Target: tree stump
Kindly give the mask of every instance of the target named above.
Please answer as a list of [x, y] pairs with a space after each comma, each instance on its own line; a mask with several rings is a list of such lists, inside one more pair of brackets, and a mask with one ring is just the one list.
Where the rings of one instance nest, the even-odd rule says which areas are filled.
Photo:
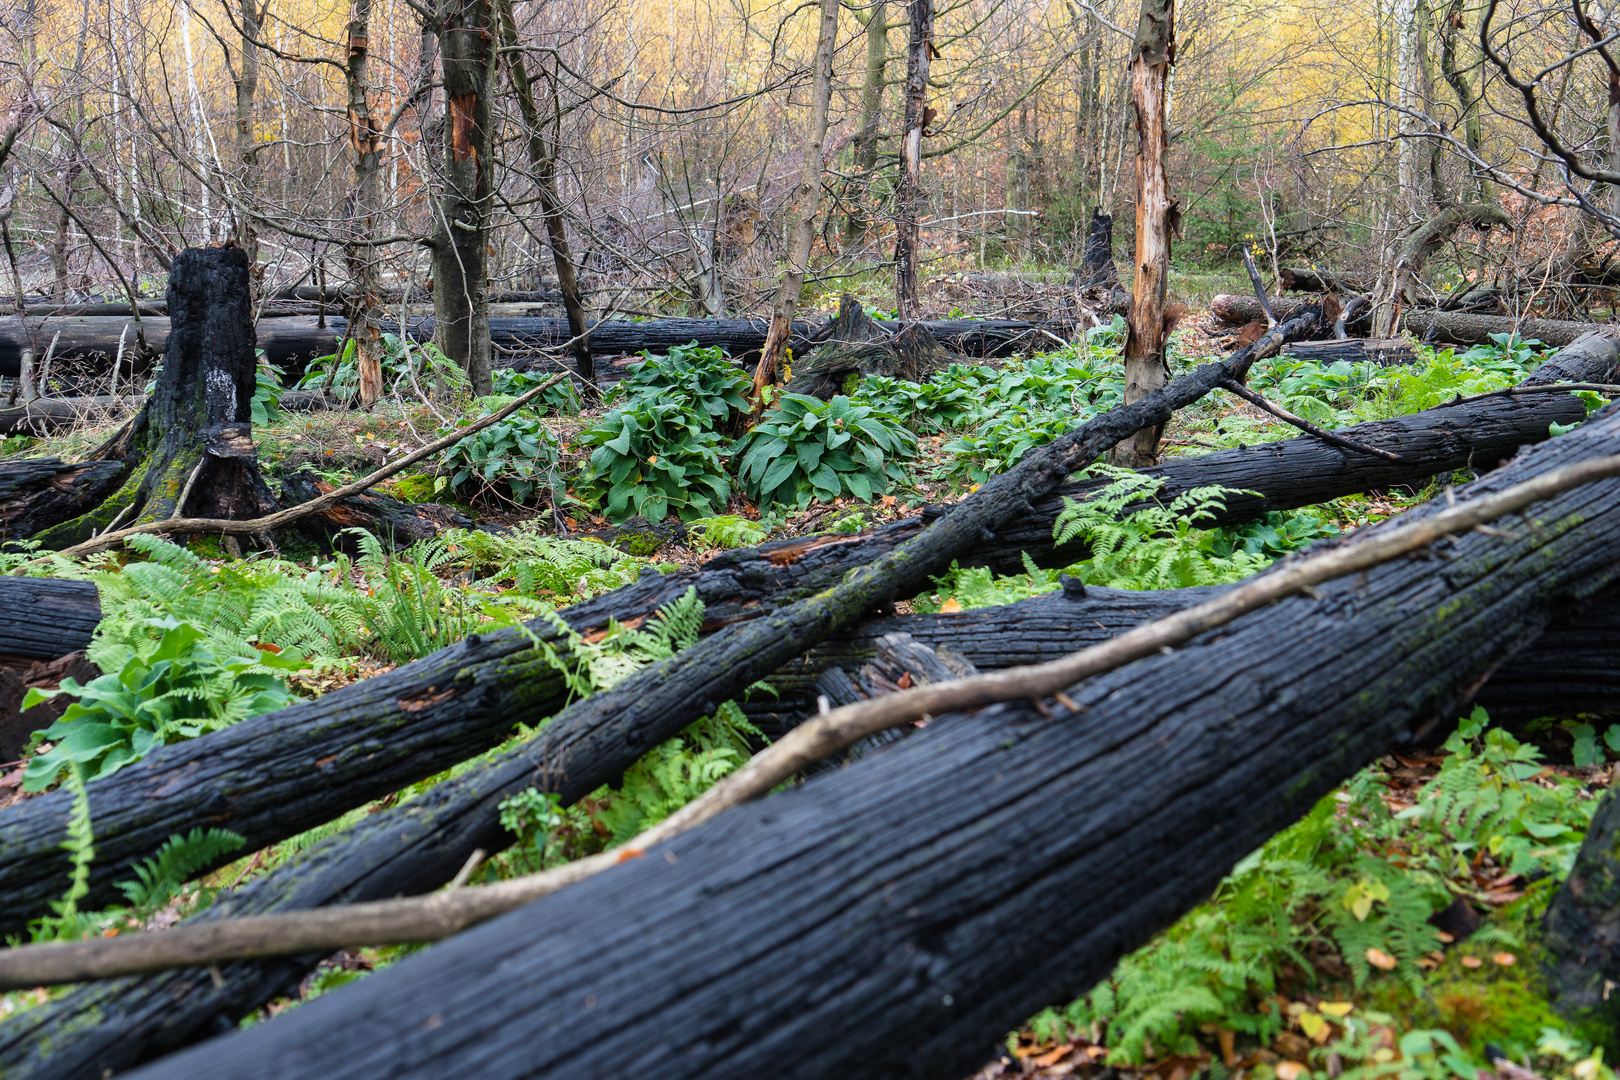
[[793, 375], [786, 388], [789, 392], [805, 394], [827, 399], [841, 392], [850, 375], [878, 375], [922, 382], [954, 362], [969, 363], [967, 358], [942, 346], [927, 326], [919, 322], [905, 323], [893, 334], [870, 318], [858, 302], [844, 293], [836, 319], [815, 336], [822, 342], [811, 354], [793, 363]]
[[138, 414], [90, 456], [89, 462], [117, 463], [117, 469], [86, 470], [97, 475], [94, 483], [35, 497], [26, 516], [31, 532], [47, 549], [72, 545], [112, 525], [159, 521], [181, 513], [243, 520], [274, 511], [278, 505], [259, 472], [249, 421], [256, 384], [255, 333], [250, 300], [248, 259], [243, 249], [228, 247], [183, 250], [173, 261], [167, 293], [171, 325], [157, 388]]
[[1620, 993], [1614, 992], [1620, 981], [1620, 804], [1612, 790], [1595, 814], [1570, 875], [1559, 888], [1542, 921], [1543, 939], [1547, 954], [1544, 969], [1550, 999], [1559, 1010], [1574, 1021], [1613, 1031], [1620, 1030]]

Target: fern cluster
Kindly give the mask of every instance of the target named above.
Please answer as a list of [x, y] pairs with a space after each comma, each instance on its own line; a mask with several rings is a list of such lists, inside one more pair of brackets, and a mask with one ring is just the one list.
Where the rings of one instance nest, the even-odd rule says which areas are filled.
[[[1326, 978], [1344, 977], [1356, 991], [1378, 979], [1399, 981], [1415, 994], [1424, 994], [1422, 960], [1440, 944], [1429, 918], [1457, 896], [1474, 894], [1473, 861], [1487, 854], [1511, 872], [1566, 874], [1595, 805], [1569, 780], [1529, 784], [1532, 774], [1544, 779], [1536, 750], [1488, 726], [1483, 710], [1476, 709], [1446, 745], [1449, 755], [1414, 807], [1393, 815], [1385, 805], [1384, 775], [1374, 767], [1364, 771], [1234, 868], [1210, 899], [1149, 945], [1122, 960], [1109, 979], [1066, 1007], [1048, 1009], [1030, 1021], [1039, 1039], [1061, 1040], [1079, 1032], [1108, 1045], [1114, 1064], [1139, 1064], [1157, 1055], [1206, 1053], [1208, 1033], [1221, 1027], [1266, 1045], [1288, 1020], [1275, 1008], [1283, 977], [1312, 979], [1324, 998], [1350, 990], [1321, 985]], [[1474, 941], [1519, 945], [1504, 928], [1487, 925], [1475, 933]], [[1394, 967], [1387, 974], [1369, 965], [1370, 956]]]

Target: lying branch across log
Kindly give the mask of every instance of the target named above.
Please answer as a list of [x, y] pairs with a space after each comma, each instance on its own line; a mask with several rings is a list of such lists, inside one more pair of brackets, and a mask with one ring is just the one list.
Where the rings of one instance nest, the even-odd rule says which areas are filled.
[[[563, 704], [566, 692], [558, 675], [515, 631], [472, 638], [407, 666], [286, 711], [248, 720], [206, 739], [167, 747], [90, 788], [98, 847], [89, 904], [116, 900], [113, 882], [129, 877], [129, 863], [149, 854], [173, 832], [209, 824], [242, 833], [255, 848], [285, 838], [468, 758], [501, 740], [517, 722], [535, 725]], [[1162, 499], [1211, 483], [1259, 493], [1231, 497], [1218, 526], [1379, 486], [1417, 481], [1444, 470], [1495, 464], [1525, 444], [1543, 439], [1551, 422], [1570, 424], [1585, 416], [1584, 406], [1568, 394], [1529, 394], [1521, 398], [1501, 397], [1348, 430], [1373, 445], [1399, 446], [1410, 460], [1399, 464], [1340, 450], [1309, 438], [1170, 462], [1153, 473], [1166, 481]], [[578, 630], [645, 617], [694, 587], [707, 606], [708, 630], [766, 618], [781, 605], [818, 593], [927, 530], [921, 518], [864, 535], [815, 537], [723, 554], [697, 573], [650, 575], [634, 585], [563, 611]], [[69, 797], [53, 793], [0, 815], [0, 889], [9, 899], [0, 916], [0, 932], [15, 932], [59, 895], [68, 864], [62, 850]], [[1042, 565], [1066, 565], [1083, 553], [1053, 548], [1052, 529], [1064, 497], [1081, 497], [1101, 486], [1093, 482], [1063, 488], [997, 529], [993, 537], [974, 536], [954, 558], [1016, 572], [1026, 550]], [[1620, 351], [1614, 339], [1595, 336], [1555, 357], [1531, 378], [1555, 383], [1578, 377], [1607, 379]], [[542, 620], [530, 626], [542, 641], [556, 642], [555, 630]], [[472, 848], [445, 855], [446, 880]], [[378, 896], [394, 895], [397, 879], [390, 878]], [[150, 795], [164, 790], [161, 815]], [[342, 874], [367, 862], [357, 857]]]
[[[995, 1038], [1044, 1006], [1068, 1000], [1105, 977], [1119, 957], [1205, 898], [1223, 873], [1364, 764], [1453, 710], [1470, 686], [1537, 631], [1562, 606], [1620, 578], [1620, 484], [1604, 480], [1536, 508], [1537, 528], [1461, 536], [1428, 558], [1392, 562], [1238, 621], [1213, 640], [1147, 659], [1068, 691], [1077, 706], [1019, 704], [935, 717], [925, 730], [853, 766], [726, 815], [572, 888], [528, 906], [281, 1017], [148, 1067], [137, 1078], [208, 1077], [592, 1077], [623, 1069], [628, 1044], [640, 1075], [863, 1077], [968, 1075]], [[1620, 453], [1620, 418], [1613, 414], [1541, 447], [1462, 494], [1477, 499], [1560, 466]]]
[[1377, 529], [1273, 569], [1103, 642], [1047, 662], [961, 678], [947, 678], [843, 705], [792, 730], [698, 799], [620, 847], [568, 865], [485, 887], [383, 902], [190, 924], [167, 931], [0, 950], [0, 990], [22, 989], [240, 959], [440, 939], [598, 874], [740, 805], [762, 797], [809, 766], [878, 733], [933, 716], [1010, 701], [1056, 701], [1074, 713], [1079, 709], [1064, 691], [1081, 682], [1189, 642], [1200, 635], [1317, 586], [1418, 552], [1439, 540], [1482, 526], [1584, 485], [1620, 476], [1620, 453], [1572, 463], [1392, 529]]

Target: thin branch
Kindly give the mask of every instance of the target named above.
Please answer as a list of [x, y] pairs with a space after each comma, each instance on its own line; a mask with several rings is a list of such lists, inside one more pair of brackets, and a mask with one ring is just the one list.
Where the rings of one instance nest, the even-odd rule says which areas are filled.
[[1322, 428], [1290, 412], [1234, 379], [1222, 379], [1220, 386], [1276, 417], [1324, 441], [1356, 452], [1379, 457], [1395, 462], [1400, 462], [1404, 460], [1400, 455], [1347, 438]]
[[1274, 568], [1207, 601], [1054, 661], [906, 690], [834, 709], [792, 730], [695, 801], [621, 846], [555, 869], [477, 888], [455, 888], [423, 896], [265, 915], [192, 922], [163, 931], [76, 942], [27, 945], [0, 951], [0, 990], [23, 989], [258, 957], [327, 952], [344, 947], [438, 940], [628, 861], [734, 807], [760, 798], [809, 765], [874, 734], [925, 718], [1017, 700], [1045, 701], [1085, 680], [1176, 647], [1242, 616], [1319, 585], [1409, 555], [1445, 537], [1466, 532], [1587, 483], [1620, 476], [1620, 454], [1562, 467], [1507, 489]]

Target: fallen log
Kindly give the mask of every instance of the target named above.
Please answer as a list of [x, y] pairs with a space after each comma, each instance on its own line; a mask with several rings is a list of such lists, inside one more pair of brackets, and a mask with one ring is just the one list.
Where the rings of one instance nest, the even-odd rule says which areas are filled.
[[[591, 351], [606, 356], [651, 352], [658, 355], [692, 343], [723, 348], [736, 358], [757, 352], [764, 343], [766, 320], [668, 318], [639, 322], [600, 320], [591, 322]], [[0, 317], [0, 375], [17, 377], [23, 348], [34, 347], [39, 354], [55, 338], [55, 357], [116, 356], [122, 336], [126, 350], [135, 348], [136, 328], [130, 317], [110, 316], [67, 316], [23, 321], [14, 316]], [[333, 353], [346, 332], [347, 320], [334, 314], [322, 320], [311, 316], [291, 316], [257, 321], [258, 344], [269, 362], [295, 375], [303, 372], [311, 359]], [[1006, 356], [1044, 339], [1039, 325], [1015, 320], [952, 319], [922, 323], [945, 346], [975, 357]], [[565, 345], [571, 337], [566, 318], [492, 317], [489, 321], [498, 366], [524, 367], [532, 353]], [[170, 319], [153, 315], [140, 320], [148, 349], [159, 354], [166, 348]], [[431, 317], [406, 320], [413, 341], [432, 341], [435, 326]], [[807, 323], [795, 323], [793, 345], [796, 356], [811, 346], [816, 328]], [[385, 331], [398, 332], [397, 320], [384, 320]], [[899, 323], [879, 322], [890, 333], [900, 330]], [[1063, 326], [1049, 330], [1062, 334]]]
[[1410, 365], [1417, 359], [1410, 342], [1405, 339], [1369, 339], [1349, 338], [1344, 340], [1332, 340], [1317, 342], [1300, 342], [1289, 347], [1281, 355], [1328, 365], [1341, 361], [1353, 363], [1369, 362], [1382, 366]]
[[[1584, 334], [1608, 329], [1599, 324], [1554, 320], [1421, 310], [1408, 310], [1401, 315], [1401, 329], [1420, 341], [1456, 345], [1488, 344], [1492, 333], [1517, 333], [1521, 339], [1536, 339], [1547, 345], [1561, 347], [1571, 343]], [[1232, 326], [1240, 326], [1265, 318], [1254, 297], [1223, 294], [1213, 297], [1210, 314], [1219, 322]], [[1282, 298], [1271, 301], [1280, 319], [1305, 304], [1304, 300]], [[1348, 323], [1352, 333], [1366, 333], [1370, 327], [1370, 308]]]
[[66, 398], [41, 397], [24, 404], [0, 408], [0, 435], [15, 433], [47, 434], [87, 422], [99, 424], [123, 421], [145, 401], [143, 396], [98, 395]]
[[[510, 841], [498, 820], [501, 801], [532, 786], [556, 792], [565, 806], [620, 776], [641, 755], [801, 652], [909, 588], [918, 587], [981, 537], [1130, 431], [1164, 419], [1226, 378], [1242, 376], [1256, 356], [1321, 328], [1321, 310], [1294, 319], [1222, 363], [1205, 365], [1142, 400], [1091, 420], [992, 480], [917, 537], [850, 575], [844, 562], [830, 587], [749, 623], [731, 627], [557, 714], [531, 741], [437, 786], [403, 806], [376, 814], [210, 911], [278, 910], [424, 891], [449, 880], [475, 846], [496, 851]], [[395, 790], [420, 770], [438, 742], [479, 727], [498, 738], [518, 722], [535, 723], [564, 690], [557, 666], [516, 632], [474, 637], [439, 654], [313, 702], [225, 729], [230, 742], [199, 740], [163, 748], [89, 790], [99, 852], [109, 848], [101, 805], [120, 801], [123, 833], [109, 838], [119, 862], [151, 850], [183, 822], [207, 814], [247, 837], [250, 848], [301, 830], [317, 803], [332, 817], [332, 791], [349, 800], [384, 775], [394, 779], [375, 793]], [[223, 986], [188, 997], [194, 984], [170, 985], [157, 1020], [151, 985], [96, 987], [97, 1000], [65, 1000], [50, 1014], [80, 1033], [93, 1055], [133, 1060], [156, 1044], [184, 1044], [217, 1017], [253, 1007], [302, 969], [291, 960], [235, 965]], [[0, 888], [21, 901], [4, 912], [12, 920], [30, 897], [54, 895], [37, 882], [41, 866], [63, 862], [61, 851], [44, 851], [47, 836], [59, 845], [67, 807], [59, 804], [55, 821], [40, 811], [0, 817]], [[358, 782], [309, 784], [309, 762], [325, 770], [340, 759], [369, 770]], [[220, 758], [239, 756], [255, 737], [259, 758], [286, 754], [287, 768], [233, 769]], [[539, 621], [530, 632], [562, 647], [556, 628]], [[93, 866], [91, 892], [116, 879]], [[309, 751], [324, 738], [334, 748], [324, 760]], [[27, 1034], [12, 1049], [25, 1060], [31, 1053]], [[29, 1031], [44, 1033], [53, 1021], [42, 1013]], [[88, 1027], [80, 1008], [98, 1018]], [[355, 721], [365, 727], [357, 746]]]
[[[1561, 605], [1620, 578], [1620, 482], [1602, 481], [1535, 507], [1536, 529], [1461, 536], [1428, 557], [1389, 563], [1238, 620], [1217, 636], [1134, 664], [1069, 691], [1077, 705], [1023, 703], [935, 717], [926, 729], [854, 766], [726, 815], [592, 878], [275, 1019], [150, 1066], [136, 1077], [602, 1076], [632, 1070], [639, 1075], [862, 1077], [967, 1075], [998, 1036], [1044, 1006], [1069, 1000], [1105, 977], [1120, 957], [1208, 896], [1222, 874], [1361, 766], [1452, 712], [1474, 682], [1538, 631]], [[1578, 433], [1547, 443], [1462, 494], [1473, 499], [1562, 465], [1620, 453], [1620, 418], [1612, 413]]]
[[1279, 270], [1278, 285], [1282, 291], [1319, 293], [1328, 292], [1342, 294], [1359, 294], [1369, 292], [1374, 284], [1371, 280], [1341, 275], [1328, 271], [1313, 269], [1283, 267]]
[[40, 659], [54, 659], [85, 648], [101, 618], [98, 592], [93, 582], [48, 578], [7, 577], [0, 577], [0, 654]]
[[[112, 883], [129, 877], [129, 863], [148, 855], [173, 832], [204, 824], [233, 829], [257, 847], [295, 834], [474, 755], [499, 741], [519, 722], [535, 725], [562, 705], [566, 692], [555, 670], [534, 654], [525, 636], [511, 630], [469, 640], [382, 676], [334, 692], [315, 702], [245, 721], [207, 738], [164, 748], [89, 788], [99, 856], [92, 868], [90, 905], [117, 899]], [[1550, 422], [1572, 423], [1584, 416], [1584, 406], [1569, 394], [1500, 395], [1402, 419], [1348, 429], [1374, 445], [1398, 446], [1411, 460], [1394, 462], [1347, 452], [1309, 438], [1170, 462], [1153, 472], [1167, 481], [1161, 499], [1211, 483], [1258, 493], [1232, 496], [1216, 525], [1235, 523], [1373, 487], [1419, 480], [1442, 470], [1491, 465], [1545, 436]], [[821, 592], [934, 527], [921, 517], [858, 536], [830, 534], [719, 555], [698, 572], [657, 575], [561, 613], [582, 633], [619, 619], [643, 619], [694, 587], [706, 606], [706, 633], [737, 624], [763, 623], [786, 604]], [[69, 796], [52, 793], [0, 814], [0, 890], [10, 901], [0, 913], [0, 933], [13, 933], [59, 896], [68, 861], [62, 849]], [[1084, 553], [1053, 548], [1052, 529], [1064, 497], [1082, 497], [1100, 482], [1063, 487], [987, 536], [976, 534], [952, 557], [1016, 571], [1026, 550], [1042, 565], [1067, 565]], [[1541, 383], [1608, 377], [1620, 351], [1614, 339], [1595, 336], [1555, 357], [1532, 377]], [[560, 645], [555, 629], [543, 620], [529, 625], [541, 641]], [[698, 702], [724, 700], [704, 690]], [[152, 792], [163, 791], [159, 815]], [[358, 857], [342, 874], [366, 863]]]

